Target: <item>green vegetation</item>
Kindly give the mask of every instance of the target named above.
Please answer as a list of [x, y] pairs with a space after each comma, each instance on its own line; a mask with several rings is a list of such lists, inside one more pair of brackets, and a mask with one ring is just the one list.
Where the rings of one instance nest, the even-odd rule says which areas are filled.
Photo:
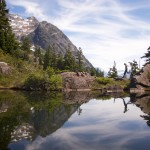
[[[30, 50], [31, 45], [29, 37], [23, 37], [22, 42], [18, 43], [13, 34], [11, 28], [9, 24], [8, 15], [8, 10], [6, 9], [6, 5], [5, 0], [1, 0], [0, 3], [0, 14], [1, 18], [0, 23], [0, 62], [4, 62], [7, 63], [11, 70], [11, 73], [7, 75], [0, 74], [0, 88], [6, 87], [10, 88], [11, 87], [20, 88], [28, 90], [47, 90], [45, 91], [54, 90], [60, 90], [62, 87], [62, 80], [60, 74], [58, 73], [66, 71], [85, 72], [89, 72], [93, 76], [99, 77], [96, 80], [98, 87], [105, 87], [111, 85], [119, 85], [124, 87], [128, 84], [126, 80], [121, 81], [117, 81], [110, 78], [117, 78], [118, 76], [115, 61], [113, 66], [108, 73], [109, 78], [104, 78], [104, 72], [97, 68], [85, 68], [83, 64], [84, 64], [83, 59], [82, 49], [80, 47], [75, 57], [71, 51], [71, 47], [69, 45], [67, 49], [66, 48], [66, 52], [63, 56], [62, 53], [56, 53], [55, 45], [50, 45], [46, 50], [42, 50], [40, 47], [36, 47], [34, 52]], [[132, 63], [132, 71], [134, 75], [137, 66], [136, 61]]]
[[77, 56], [74, 56], [71, 51], [71, 47], [68, 47], [64, 56], [60, 53], [56, 54], [56, 49], [54, 45], [50, 45], [45, 52], [40, 47], [36, 47], [34, 52], [30, 50], [31, 46], [30, 39], [27, 37], [23, 37], [21, 43], [17, 42], [10, 26], [8, 18], [9, 12], [6, 8], [6, 4], [5, 0], [1, 0], [0, 3], [0, 14], [1, 18], [0, 23], [0, 62], [6, 62], [10, 68], [11, 73], [7, 74], [0, 74], [0, 88], [20, 88], [28, 90], [58, 90], [62, 88], [62, 80], [59, 74], [56, 73], [67, 71], [85, 71], [90, 73], [94, 75], [100, 76], [104, 74], [100, 70], [93, 68], [85, 68], [83, 64], [83, 57], [81, 47], [78, 51]]
[[4, 53], [9, 53], [13, 55], [14, 53], [18, 48], [18, 43], [15, 38], [14, 34], [12, 32], [9, 22], [7, 15], [8, 15], [8, 11], [6, 7], [6, 3], [5, 0], [1, 0], [0, 3], [0, 49], [4, 49], [2, 50], [6, 52]]
[[[69, 105], [68, 107], [70, 107], [70, 111], [68, 114], [68, 109], [66, 109], [67, 104], [62, 103], [62, 93], [52, 92], [24, 92], [16, 91], [18, 92], [12, 91], [0, 91], [0, 112], [1, 110], [0, 117], [0, 143], [1, 149], [7, 149], [8, 145], [12, 140], [12, 133], [17, 129], [23, 125], [27, 125], [29, 124], [35, 128], [31, 131], [32, 136], [38, 135], [42, 135], [45, 130], [46, 124], [49, 131], [49, 133], [54, 131], [58, 128], [59, 124], [63, 123], [65, 122], [61, 122], [61, 116], [60, 116], [60, 118], [58, 114], [60, 110], [60, 115], [63, 115], [63, 114], [67, 117], [65, 114], [71, 115], [71, 110], [72, 112], [73, 105]], [[54, 127], [54, 125], [57, 121], [57, 123]], [[34, 111], [31, 110], [33, 109]]]
[[147, 54], [146, 52], [145, 55], [140, 58], [145, 58], [146, 59], [146, 63], [150, 63], [150, 46], [147, 50]]
[[100, 84], [105, 85], [112, 84], [114, 80], [112, 78], [102, 77], [98, 77], [100, 78], [96, 78], [97, 82]]
[[43, 90], [47, 91], [52, 90], [58, 90], [62, 88], [62, 79], [60, 75], [56, 75], [53, 71], [53, 69], [49, 67], [45, 72], [42, 73], [44, 74], [30, 74], [28, 78], [25, 80], [23, 88], [27, 89], [28, 90]]
[[97, 87], [100, 88], [106, 88], [113, 85], [114, 86], [118, 86], [124, 89], [128, 87], [129, 86], [129, 82], [131, 82], [127, 79], [121, 80], [116, 80], [112, 78], [102, 77], [97, 77], [96, 80], [98, 84]]
[[115, 61], [114, 60], [114, 64], [112, 68], [111, 67], [108, 73], [108, 77], [113, 78], [119, 77], [118, 76], [118, 74]]
[[131, 67], [131, 72], [130, 79], [140, 70], [138, 66], [138, 65], [137, 61], [133, 60], [133, 62], [129, 62]]

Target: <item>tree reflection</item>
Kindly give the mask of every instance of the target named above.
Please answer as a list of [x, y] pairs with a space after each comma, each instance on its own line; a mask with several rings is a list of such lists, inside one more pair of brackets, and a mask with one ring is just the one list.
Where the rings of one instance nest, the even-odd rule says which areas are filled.
[[150, 127], [150, 115], [140, 115], [140, 117], [141, 117], [145, 120], [146, 120], [147, 125]]

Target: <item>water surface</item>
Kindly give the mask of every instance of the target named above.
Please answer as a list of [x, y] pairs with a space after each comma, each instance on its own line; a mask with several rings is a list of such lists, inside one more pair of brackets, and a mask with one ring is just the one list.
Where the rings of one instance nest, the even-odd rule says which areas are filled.
[[150, 98], [148, 95], [140, 96], [133, 95], [107, 96], [81, 92], [75, 93], [64, 93], [66, 94], [58, 93], [27, 93], [8, 91], [1, 91], [0, 94], [0, 145], [1, 149], [22, 150], [110, 150], [142, 150], [140, 149], [149, 150], [150, 144], [150, 127], [149, 129], [150, 121]]

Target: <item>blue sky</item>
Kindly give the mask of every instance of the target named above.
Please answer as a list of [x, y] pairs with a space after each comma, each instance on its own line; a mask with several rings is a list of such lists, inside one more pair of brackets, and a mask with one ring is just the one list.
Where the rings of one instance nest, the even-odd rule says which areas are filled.
[[119, 70], [125, 69], [123, 64], [134, 60], [134, 59], [138, 62], [144, 63], [144, 61], [139, 58], [144, 55], [150, 45], [150, 12], [149, 14], [150, 6], [150, 0], [42, 0], [6, 0], [10, 13], [16, 13], [24, 17], [34, 16], [40, 21], [45, 20], [55, 25], [65, 33], [76, 46], [82, 48], [84, 54], [88, 59], [95, 67], [99, 67], [107, 71], [113, 66], [113, 62], [116, 61], [117, 67]]

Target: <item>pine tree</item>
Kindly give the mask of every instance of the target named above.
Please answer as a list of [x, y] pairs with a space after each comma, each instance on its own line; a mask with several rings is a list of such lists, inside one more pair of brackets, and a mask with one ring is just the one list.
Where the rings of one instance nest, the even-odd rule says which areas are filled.
[[75, 59], [72, 54], [69, 48], [68, 50], [67, 48], [66, 53], [64, 57], [64, 65], [65, 69], [72, 71], [75, 71], [76, 69], [76, 64]]
[[41, 48], [40, 47], [36, 47], [35, 50], [34, 55], [36, 63], [37, 61], [39, 65], [42, 65], [42, 59]]
[[31, 46], [30, 41], [28, 37], [24, 37], [22, 41], [21, 49], [24, 51], [28, 53], [30, 52], [30, 48]]
[[133, 62], [129, 62], [131, 67], [131, 73], [130, 78], [132, 78], [139, 70], [137, 61], [133, 60]]
[[150, 46], [147, 50], [147, 54], [146, 52], [145, 55], [140, 58], [146, 58], [146, 63], [150, 63]]
[[118, 73], [116, 68], [116, 64], [114, 60], [114, 64], [112, 69], [111, 67], [108, 73], [108, 77], [113, 78], [114, 78], [118, 77]]
[[49, 68], [51, 65], [51, 61], [52, 57], [51, 56], [50, 47], [48, 48], [47, 49], [44, 56], [44, 60], [43, 69], [46, 70], [48, 66]]
[[51, 51], [52, 56], [52, 60], [51, 67], [53, 67], [55, 70], [57, 67], [57, 57], [56, 50], [54, 48], [52, 52]]
[[90, 74], [91, 76], [95, 76], [96, 75], [96, 71], [94, 67], [90, 68]]
[[15, 38], [14, 33], [13, 35], [12, 30], [10, 26], [8, 16], [8, 12], [9, 12], [7, 8], [6, 10], [6, 4], [5, 0], [0, 0], [0, 48], [7, 53], [14, 54], [18, 47], [18, 43]]
[[57, 57], [57, 68], [60, 70], [64, 70], [64, 62], [63, 57], [61, 53], [59, 53]]
[[98, 68], [94, 69], [96, 70], [96, 76], [99, 77], [104, 77], [104, 72], [102, 71]]
[[79, 72], [83, 71], [83, 56], [82, 58], [83, 55], [82, 50], [79, 46], [79, 49], [77, 53], [77, 59], [78, 63], [77, 61], [78, 67], [78, 71], [81, 71]]

